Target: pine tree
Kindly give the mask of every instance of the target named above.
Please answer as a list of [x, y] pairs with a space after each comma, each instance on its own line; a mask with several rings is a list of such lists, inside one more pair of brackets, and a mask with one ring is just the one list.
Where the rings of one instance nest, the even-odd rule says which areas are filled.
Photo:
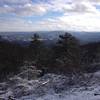
[[79, 42], [75, 37], [68, 33], [63, 34], [65, 35], [60, 35], [59, 38], [58, 43], [57, 41], [55, 52], [56, 62], [56, 66], [59, 67], [62, 72], [67, 72], [71, 73], [74, 72], [79, 69], [80, 65], [80, 51]]
[[38, 34], [34, 34], [34, 37], [33, 35], [32, 39], [30, 43], [30, 46], [29, 46], [31, 53], [30, 51], [31, 59], [34, 60], [38, 59], [38, 57], [39, 55], [43, 44], [39, 35]]
[[32, 40], [30, 44], [30, 50], [31, 50], [30, 54], [31, 56], [31, 60], [35, 62], [35, 66], [39, 69], [43, 70], [43, 71], [47, 70], [45, 71], [50, 70], [50, 66], [52, 63], [52, 53], [53, 55], [52, 51], [53, 52], [51, 48], [45, 45], [45, 40], [41, 39], [39, 35], [38, 34], [34, 34], [34, 37], [33, 35]]

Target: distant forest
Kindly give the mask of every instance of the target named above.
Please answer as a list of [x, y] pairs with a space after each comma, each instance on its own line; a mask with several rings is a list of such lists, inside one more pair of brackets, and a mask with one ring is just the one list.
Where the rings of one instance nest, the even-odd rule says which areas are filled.
[[32, 62], [32, 66], [36, 66], [36, 68], [41, 70], [45, 73], [53, 73], [69, 75], [74, 74], [81, 73], [85, 73], [94, 72], [99, 69], [100, 69], [98, 65], [100, 61], [100, 44], [99, 42], [95, 43], [91, 43], [83, 45], [80, 45], [80, 41], [69, 33], [66, 32], [64, 35], [59, 35], [57, 42], [49, 46], [45, 45], [45, 41], [38, 35], [40, 34], [34, 34], [30, 43], [28, 46], [23, 46], [19, 44], [10, 42], [6, 40], [3, 40], [1, 36], [0, 39], [0, 78], [5, 77], [10, 74], [16, 74], [21, 68], [24, 64], [25, 61], [30, 62]]

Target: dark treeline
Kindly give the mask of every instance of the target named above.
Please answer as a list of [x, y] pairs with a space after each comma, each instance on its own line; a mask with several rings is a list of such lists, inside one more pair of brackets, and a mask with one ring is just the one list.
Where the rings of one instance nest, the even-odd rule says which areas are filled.
[[23, 52], [23, 48], [20, 46], [16, 44], [13, 44], [7, 41], [0, 41], [0, 74], [2, 78], [2, 75], [6, 75], [5, 76], [11, 72], [14, 73], [12, 72], [17, 72], [19, 68], [18, 66], [22, 66], [21, 65], [23, 61], [23, 56], [24, 56]]
[[30, 42], [29, 46], [22, 46], [16, 43], [12, 43], [7, 41], [3, 41], [1, 38], [3, 37], [0, 37], [1, 41], [0, 42], [0, 73], [2, 78], [2, 75], [6, 75], [10, 73], [16, 73], [19, 71], [20, 67], [24, 65], [24, 61], [27, 61], [32, 62], [33, 66], [35, 66], [39, 69], [43, 70], [45, 72], [52, 72], [60, 74], [75, 74], [81, 72], [90, 72], [94, 71], [94, 66], [91, 70], [91, 67], [88, 66], [92, 63], [100, 62], [100, 43], [92, 43], [85, 45], [80, 45], [80, 43], [75, 37], [68, 33], [63, 34], [65, 35], [60, 35], [58, 41], [50, 46], [45, 45], [45, 40], [42, 39], [38, 34], [34, 34], [31, 41]]
[[82, 68], [84, 68], [86, 72], [94, 72], [100, 70], [100, 42], [92, 42], [94, 43], [89, 43], [81, 46], [81, 53], [82, 51], [81, 55], [82, 53], [81, 57], [82, 55], [82, 60], [81, 58], [82, 62], [82, 63], [84, 67]]

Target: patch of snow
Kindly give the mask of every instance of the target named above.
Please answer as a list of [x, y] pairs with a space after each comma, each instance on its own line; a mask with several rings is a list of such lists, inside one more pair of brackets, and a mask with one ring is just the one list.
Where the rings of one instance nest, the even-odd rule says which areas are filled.
[[[42, 77], [33, 79], [34, 78], [29, 79], [29, 81], [26, 77], [26, 79], [19, 76], [15, 76], [9, 79], [9, 81], [2, 83], [0, 83], [0, 100], [8, 100], [8, 98], [15, 98], [15, 100], [100, 100], [100, 83], [99, 78], [100, 72], [95, 72], [97, 73], [93, 73], [85, 75], [86, 78], [82, 80], [82, 79], [77, 79], [77, 77], [75, 77], [70, 80], [69, 77], [62, 75], [51, 74], [47, 74]], [[81, 82], [81, 80], [82, 81], [82, 85]], [[83, 82], [84, 81], [86, 82]], [[72, 84], [73, 83], [75, 84]], [[84, 83], [86, 84], [83, 84]]]

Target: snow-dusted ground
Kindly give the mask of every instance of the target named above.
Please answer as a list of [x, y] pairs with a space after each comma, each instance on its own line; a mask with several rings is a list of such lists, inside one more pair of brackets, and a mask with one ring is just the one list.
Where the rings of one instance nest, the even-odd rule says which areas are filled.
[[83, 79], [77, 79], [77, 77], [73, 77], [72, 81], [71, 79], [70, 81], [68, 77], [62, 75], [48, 74], [47, 74], [40, 78], [32, 79], [29, 80], [26, 78], [27, 79], [17, 76], [14, 77], [9, 79], [8, 82], [6, 82], [0, 83], [0, 100], [12, 100], [7, 98], [14, 98], [14, 100], [100, 100], [100, 72], [96, 72], [96, 73], [85, 75], [85, 78]]

